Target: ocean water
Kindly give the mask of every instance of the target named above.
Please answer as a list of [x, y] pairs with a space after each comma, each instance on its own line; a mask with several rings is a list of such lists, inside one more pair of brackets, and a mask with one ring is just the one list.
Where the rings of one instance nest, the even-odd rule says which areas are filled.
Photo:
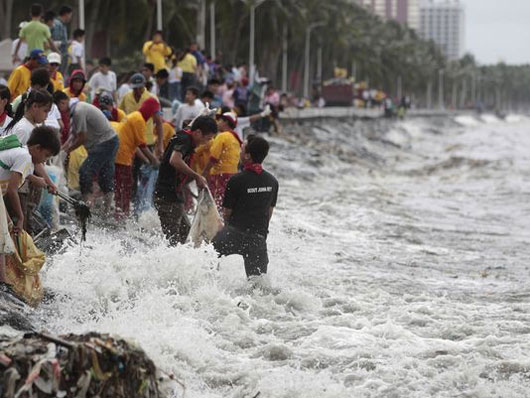
[[269, 275], [253, 287], [245, 279], [241, 257], [218, 258], [211, 247], [168, 247], [160, 234], [156, 214], [145, 214], [139, 223], [114, 232], [90, 229], [84, 247], [73, 246], [51, 260], [43, 271], [43, 284], [55, 296], [32, 316], [38, 326], [55, 333], [99, 331], [120, 335], [140, 344], [160, 368], [176, 377], [175, 397], [329, 398], [342, 397], [529, 397], [530, 385], [530, 235], [528, 224], [530, 213], [530, 120], [511, 116], [506, 123], [489, 116], [480, 118], [438, 119], [413, 119], [393, 124], [330, 122], [299, 127], [283, 137], [272, 137], [271, 155], [266, 167], [280, 178], [280, 196], [269, 235]]

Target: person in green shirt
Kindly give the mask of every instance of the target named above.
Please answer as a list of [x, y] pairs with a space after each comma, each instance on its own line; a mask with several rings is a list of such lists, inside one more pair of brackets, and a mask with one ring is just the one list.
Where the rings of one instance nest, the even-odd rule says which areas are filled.
[[14, 65], [18, 61], [18, 51], [22, 41], [26, 42], [28, 46], [28, 54], [34, 49], [45, 49], [46, 45], [54, 51], [58, 51], [54, 43], [51, 39], [50, 27], [40, 21], [43, 13], [43, 7], [39, 4], [35, 4], [31, 6], [30, 12], [32, 20], [25, 27], [21, 29], [19, 36], [21, 40], [17, 44], [13, 57], [13, 61]]

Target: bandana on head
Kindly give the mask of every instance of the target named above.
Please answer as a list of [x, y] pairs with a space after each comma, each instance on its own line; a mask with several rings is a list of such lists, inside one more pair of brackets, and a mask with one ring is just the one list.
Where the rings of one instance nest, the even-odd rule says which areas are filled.
[[156, 99], [152, 97], [150, 97], [144, 101], [138, 110], [142, 115], [145, 121], [148, 121], [152, 116], [158, 112], [160, 112], [160, 105]]

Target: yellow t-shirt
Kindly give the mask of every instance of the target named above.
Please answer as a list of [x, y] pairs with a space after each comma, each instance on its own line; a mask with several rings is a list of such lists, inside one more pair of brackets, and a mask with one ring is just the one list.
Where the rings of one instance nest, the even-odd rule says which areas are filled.
[[210, 150], [211, 144], [213, 140], [210, 140], [206, 143], [201, 145], [195, 149], [195, 151], [192, 162], [191, 167], [196, 173], [202, 174], [210, 158]]
[[29, 88], [31, 84], [31, 70], [27, 66], [23, 64], [14, 69], [11, 74], [8, 81], [8, 87], [10, 91], [11, 95], [11, 102], [20, 95], [26, 92]]
[[64, 78], [60, 71], [56, 71], [55, 76], [51, 76], [50, 79], [53, 85], [54, 91], [64, 91]]
[[238, 171], [238, 166], [240, 158], [241, 145], [240, 141], [235, 137], [236, 133], [226, 131], [217, 135], [212, 141], [210, 149], [210, 156], [218, 161], [210, 170], [210, 175], [227, 174], [236, 174]]
[[191, 73], [195, 74], [196, 73], [197, 65], [197, 61], [195, 57], [191, 53], [187, 53], [182, 60], [177, 63], [177, 66], [181, 68], [183, 73]]
[[70, 189], [79, 190], [80, 186], [79, 181], [79, 170], [82, 164], [88, 156], [88, 154], [84, 146], [80, 146], [75, 150], [70, 153], [69, 158], [68, 164], [67, 175], [68, 186]]
[[121, 122], [125, 121], [126, 117], [126, 113], [122, 110], [121, 109], [117, 109], [117, 122]]
[[171, 55], [171, 50], [166, 44], [162, 43], [155, 44], [151, 41], [147, 41], [143, 47], [143, 53], [146, 58], [146, 62], [154, 65], [155, 69], [155, 73], [162, 69], [168, 69], [165, 58]]
[[146, 123], [141, 113], [136, 111], [126, 116], [126, 120], [121, 123], [115, 122], [111, 122], [111, 125], [118, 135], [120, 143], [118, 151], [114, 163], [126, 166], [132, 166], [136, 150], [138, 147], [146, 145], [145, 135]]
[[[145, 100], [151, 97], [158, 98], [145, 89], [138, 102], [136, 102], [133, 91], [131, 91], [124, 95], [118, 107], [123, 110], [127, 115], [138, 110]], [[154, 119], [150, 118], [147, 123], [145, 132], [146, 140], [147, 145], [153, 145], [155, 141], [154, 130], [154, 125], [153, 120]]]
[[87, 102], [87, 97], [85, 93], [82, 92], [79, 96], [76, 96], [71, 92], [70, 87], [67, 87], [64, 91], [65, 94], [70, 98], [79, 98], [79, 101]]
[[[175, 134], [175, 130], [171, 124], [167, 122], [163, 122], [163, 142], [164, 150], [166, 149], [168, 144], [171, 139]], [[157, 142], [157, 138], [155, 135], [155, 143]]]

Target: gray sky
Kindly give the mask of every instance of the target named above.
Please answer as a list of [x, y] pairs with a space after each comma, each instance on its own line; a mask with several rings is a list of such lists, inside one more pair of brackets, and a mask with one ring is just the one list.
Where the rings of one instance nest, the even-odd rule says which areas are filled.
[[530, 0], [460, 0], [465, 4], [466, 14], [466, 38], [465, 47], [466, 51], [473, 53], [480, 64], [487, 64], [496, 63], [500, 60], [510, 64], [530, 63]]

